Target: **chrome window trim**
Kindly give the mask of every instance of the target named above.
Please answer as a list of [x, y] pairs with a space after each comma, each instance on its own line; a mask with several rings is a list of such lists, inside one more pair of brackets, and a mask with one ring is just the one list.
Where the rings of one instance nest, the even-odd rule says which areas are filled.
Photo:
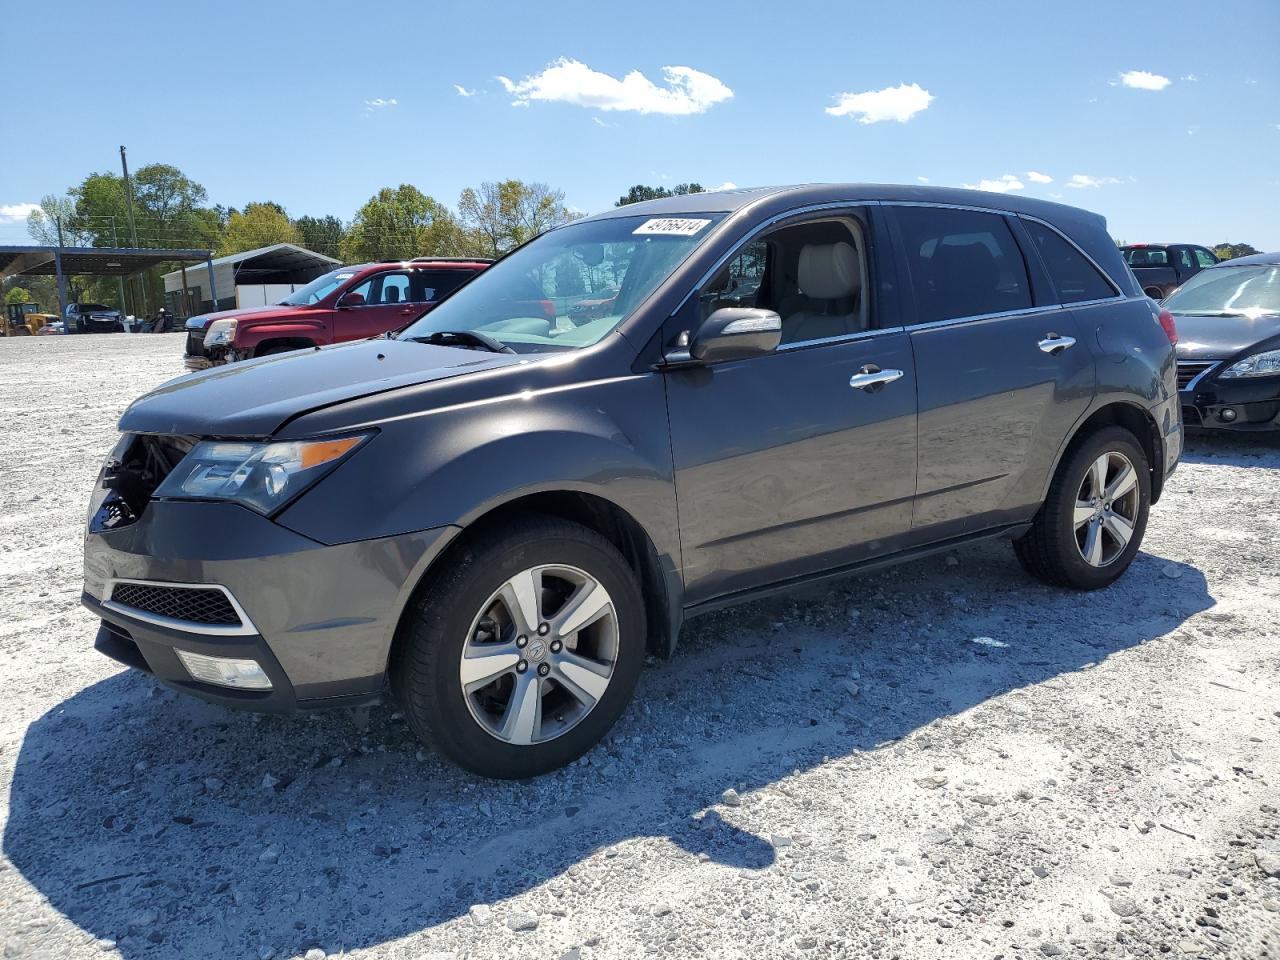
[[962, 324], [975, 323], [1021, 316], [1027, 316], [1065, 310], [1070, 308], [1060, 304], [1049, 304], [1029, 308], [985, 314], [952, 318], [907, 326], [906, 329], [910, 332], [948, 327]]
[[906, 333], [906, 328], [902, 326], [884, 328], [875, 328], [850, 334], [843, 334], [835, 336], [792, 342], [781, 344], [775, 349], [775, 353], [789, 352], [798, 349], [819, 345], [825, 345], [857, 341], [872, 338], [879, 335], [896, 334]]
[[[183, 632], [203, 635], [228, 637], [257, 635], [258, 631], [233, 594], [224, 586], [217, 584], [158, 581], [123, 578], [113, 578], [106, 581], [102, 603], [103, 608], [131, 618], [155, 625]], [[201, 624], [155, 614], [115, 602], [111, 599], [117, 584], [184, 589], [211, 589], [221, 592], [228, 600], [241, 622], [239, 625]]]

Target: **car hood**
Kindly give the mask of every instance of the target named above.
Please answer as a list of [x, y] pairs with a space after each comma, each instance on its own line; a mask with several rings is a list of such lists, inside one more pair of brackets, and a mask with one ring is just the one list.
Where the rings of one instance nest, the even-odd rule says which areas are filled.
[[1263, 340], [1280, 335], [1280, 314], [1265, 314], [1253, 317], [1241, 316], [1200, 316], [1179, 314], [1175, 312], [1174, 316], [1178, 334], [1177, 355], [1179, 359], [1225, 359]]
[[373, 394], [529, 361], [529, 357], [379, 338], [264, 357], [218, 367], [172, 380], [134, 401], [121, 418], [118, 428], [127, 432], [215, 437], [267, 437], [296, 417], [321, 408]]
[[290, 305], [266, 305], [264, 306], [248, 307], [209, 313], [191, 317], [185, 322], [185, 328], [189, 330], [206, 329], [214, 321], [223, 319], [253, 317], [259, 319], [269, 319], [274, 316], [286, 316], [300, 308]]

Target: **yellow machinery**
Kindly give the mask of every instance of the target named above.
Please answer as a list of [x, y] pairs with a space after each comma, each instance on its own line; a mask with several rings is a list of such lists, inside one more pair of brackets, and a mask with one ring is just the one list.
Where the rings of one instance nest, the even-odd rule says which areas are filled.
[[35, 335], [47, 324], [57, 319], [56, 315], [39, 312], [39, 304], [31, 303], [7, 304], [3, 321], [0, 325], [0, 336], [22, 336]]

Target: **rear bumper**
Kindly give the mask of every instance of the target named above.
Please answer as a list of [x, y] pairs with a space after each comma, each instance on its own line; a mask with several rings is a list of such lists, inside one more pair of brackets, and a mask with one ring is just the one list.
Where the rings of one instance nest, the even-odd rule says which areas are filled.
[[[457, 528], [445, 527], [381, 539], [334, 545], [319, 544], [234, 504], [154, 501], [136, 522], [122, 528], [86, 535], [84, 605], [103, 621], [94, 646], [110, 658], [150, 673], [172, 688], [232, 707], [268, 711], [348, 705], [381, 695], [388, 659], [400, 615], [427, 566], [450, 541]], [[245, 631], [216, 633], [195, 623], [183, 623], [103, 601], [115, 581], [139, 581], [159, 585], [216, 585], [226, 590], [244, 615]], [[175, 648], [209, 656], [255, 660], [271, 681], [270, 691], [236, 689], [194, 680], [177, 657]]]

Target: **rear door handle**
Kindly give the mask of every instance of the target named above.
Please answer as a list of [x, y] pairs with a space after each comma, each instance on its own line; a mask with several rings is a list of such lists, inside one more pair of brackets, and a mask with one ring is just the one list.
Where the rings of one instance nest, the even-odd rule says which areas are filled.
[[1051, 332], [1038, 342], [1038, 346], [1041, 351], [1055, 356], [1076, 343], [1075, 338], [1067, 336], [1061, 336]]
[[848, 385], [852, 388], [872, 392], [879, 389], [884, 385], [900, 379], [904, 374], [902, 370], [894, 369], [882, 369], [873, 364], [867, 364], [862, 367], [857, 374], [851, 377]]

